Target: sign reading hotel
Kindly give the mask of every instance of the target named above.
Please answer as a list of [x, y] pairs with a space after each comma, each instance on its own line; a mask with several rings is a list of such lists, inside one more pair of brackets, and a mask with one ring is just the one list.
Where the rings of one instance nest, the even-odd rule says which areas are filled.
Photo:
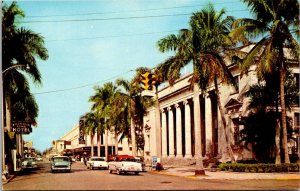
[[85, 144], [84, 135], [84, 122], [85, 121], [81, 120], [79, 122], [79, 144]]
[[11, 131], [16, 133], [17, 134], [30, 134], [32, 132], [31, 123], [26, 121], [14, 121], [13, 120], [12, 125]]

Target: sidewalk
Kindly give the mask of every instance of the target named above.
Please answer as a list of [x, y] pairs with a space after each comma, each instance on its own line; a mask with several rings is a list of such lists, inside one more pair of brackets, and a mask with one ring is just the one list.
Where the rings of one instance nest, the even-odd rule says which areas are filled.
[[16, 172], [15, 170], [14, 173], [9, 175], [10, 176], [4, 179], [3, 178], [2, 176], [2, 185], [9, 183], [14, 177], [18, 175], [18, 173], [22, 172], [21, 171], [21, 168], [17, 168]]
[[159, 171], [157, 171], [149, 167], [147, 170], [150, 173], [160, 174], [172, 176], [177, 176], [187, 178], [198, 179], [227, 180], [242, 180], [257, 179], [255, 180], [262, 179], [267, 179], [286, 180], [300, 180], [300, 173], [298, 172], [275, 173], [255, 173], [237, 172], [219, 171], [213, 172], [209, 170], [211, 169], [205, 169], [205, 175], [201, 176], [195, 176], [195, 168], [194, 166], [186, 167], [180, 167], [164, 166], [165, 170]]

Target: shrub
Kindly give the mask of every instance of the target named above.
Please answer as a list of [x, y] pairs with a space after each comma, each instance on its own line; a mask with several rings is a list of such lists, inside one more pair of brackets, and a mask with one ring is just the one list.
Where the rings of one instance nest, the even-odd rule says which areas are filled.
[[262, 163], [254, 164], [250, 164], [232, 163], [222, 163], [218, 166], [221, 171], [226, 171], [243, 172], [257, 172], [261, 173], [279, 172], [299, 172], [300, 167], [299, 163], [283, 164], [276, 165], [274, 164], [260, 164]]

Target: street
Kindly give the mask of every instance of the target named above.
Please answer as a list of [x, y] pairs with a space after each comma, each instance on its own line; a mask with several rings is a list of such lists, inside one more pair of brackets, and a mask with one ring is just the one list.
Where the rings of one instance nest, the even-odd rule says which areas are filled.
[[29, 172], [21, 172], [13, 179], [8, 183], [3, 186], [3, 190], [84, 190], [185, 190], [199, 190], [211, 189], [215, 190], [220, 189], [224, 190], [229, 189], [238, 190], [245, 189], [250, 189], [255, 190], [259, 189], [272, 190], [299, 190], [299, 180], [249, 180], [245, 181], [235, 180], [201, 180], [155, 174], [148, 172], [144, 172], [137, 175], [132, 174], [124, 175], [111, 174], [106, 170], [88, 170], [85, 165], [80, 162], [73, 163], [71, 173], [51, 173], [50, 168], [50, 163], [44, 160], [43, 162], [39, 162], [39, 169]]

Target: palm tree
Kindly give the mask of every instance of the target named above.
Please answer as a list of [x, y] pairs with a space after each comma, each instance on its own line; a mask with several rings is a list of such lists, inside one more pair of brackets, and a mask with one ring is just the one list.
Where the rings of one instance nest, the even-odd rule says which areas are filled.
[[[275, 128], [275, 164], [280, 164], [281, 159], [280, 154], [280, 125], [278, 122], [278, 118], [279, 112], [278, 105], [279, 101], [278, 94], [279, 94], [278, 75], [276, 74], [272, 74], [267, 77], [265, 81], [259, 83], [252, 86], [250, 86], [249, 90], [244, 95], [250, 98], [250, 103], [249, 101], [248, 109], [252, 110], [256, 113], [258, 113], [257, 117], [260, 117], [259, 114], [268, 115], [273, 115], [266, 112], [270, 112], [270, 108], [275, 108], [277, 117]], [[285, 91], [285, 101], [287, 109], [291, 110], [292, 106], [298, 105], [299, 99], [299, 90], [290, 72], [286, 72]], [[287, 121], [287, 126], [289, 123]], [[255, 114], [251, 117], [255, 116]]]
[[[199, 86], [204, 93], [210, 83], [214, 83], [219, 108], [223, 125], [228, 151], [232, 161], [234, 161], [234, 159], [229, 140], [227, 138], [225, 129], [227, 126], [222, 106], [220, 100], [218, 86], [218, 79], [224, 83], [234, 83], [233, 78], [226, 66], [223, 58], [223, 54], [224, 49], [233, 46], [228, 35], [230, 31], [230, 25], [234, 19], [231, 16], [223, 19], [225, 12], [223, 8], [218, 14], [210, 3], [207, 9], [204, 9], [199, 12], [194, 13], [190, 20], [191, 29], [184, 29], [180, 30], [178, 35], [170, 35], [158, 41], [158, 48], [163, 52], [170, 50], [175, 50], [175, 56], [172, 56], [163, 63], [158, 66], [158, 69], [171, 85], [180, 77], [180, 69], [191, 62], [193, 63], [193, 75], [191, 79], [191, 86], [194, 91], [194, 109], [195, 115], [199, 116], [200, 107], [199, 106]], [[195, 117], [195, 124], [196, 130], [195, 134], [198, 136], [196, 139], [197, 150], [197, 162], [196, 173], [203, 171], [201, 144], [200, 118]]]
[[[6, 127], [9, 131], [11, 123], [11, 118], [18, 118], [21, 116], [26, 118], [21, 119], [24, 120], [29, 118], [33, 125], [36, 125], [36, 118], [38, 114], [38, 108], [34, 98], [30, 93], [27, 79], [23, 74], [17, 70], [22, 70], [32, 79], [35, 84], [41, 84], [41, 75], [37, 67], [36, 56], [42, 60], [46, 60], [48, 56], [47, 50], [44, 46], [44, 41], [42, 36], [30, 30], [23, 27], [17, 27], [18, 19], [19, 19], [25, 16], [24, 12], [18, 7], [16, 2], [13, 2], [9, 5], [3, 3], [2, 12], [2, 71], [8, 70], [3, 75], [3, 96], [5, 108]], [[11, 96], [21, 91], [17, 89], [24, 89], [23, 93], [27, 92], [25, 95], [19, 94], [18, 97], [26, 97], [26, 103], [21, 102], [11, 103]], [[17, 113], [11, 113], [11, 107], [21, 107], [24, 108]], [[16, 65], [25, 65], [30, 66], [30, 70], [25, 70], [25, 67], [16, 67]], [[3, 161], [3, 168], [4, 170], [5, 161]], [[8, 152], [8, 158], [10, 158], [10, 152]], [[19, 115], [17, 117], [13, 114]], [[27, 88], [21, 88], [27, 86]]]
[[251, 64], [257, 63], [257, 73], [259, 80], [263, 79], [266, 74], [279, 72], [279, 87], [281, 111], [281, 124], [283, 132], [283, 140], [284, 156], [285, 163], [290, 163], [288, 152], [287, 143], [286, 111], [286, 106], [284, 97], [285, 93], [284, 85], [285, 77], [285, 71], [289, 68], [289, 64], [287, 56], [284, 52], [284, 48], [288, 48], [289, 59], [293, 59], [298, 60], [299, 52], [299, 45], [292, 34], [294, 33], [299, 36], [299, 30], [295, 27], [299, 27], [299, 4], [297, 0], [289, 0], [285, 1], [281, 0], [243, 0], [251, 10], [255, 17], [255, 19], [244, 18], [236, 20], [234, 25], [235, 29], [232, 36], [237, 36], [246, 35], [250, 38], [263, 36], [262, 37], [251, 50], [245, 58], [241, 67], [242, 71], [247, 71]]
[[95, 111], [101, 120], [103, 125], [100, 127], [104, 127], [105, 133], [105, 156], [108, 161], [108, 132], [111, 128], [110, 123], [110, 116], [112, 116], [112, 112], [111, 107], [112, 100], [117, 92], [118, 92], [117, 87], [110, 82], [104, 84], [103, 87], [94, 87], [95, 91], [96, 91], [94, 95], [90, 97], [89, 101], [93, 103], [92, 107], [92, 111]]
[[230, 133], [227, 129], [227, 125], [224, 112], [223, 107], [220, 100], [220, 94], [218, 86], [218, 83], [228, 84], [231, 85], [236, 86], [234, 79], [231, 73], [227, 67], [224, 58], [224, 54], [227, 50], [231, 50], [236, 44], [230, 37], [231, 28], [234, 18], [228, 16], [224, 18], [226, 12], [223, 8], [218, 12], [216, 12], [212, 4], [209, 4], [207, 8], [193, 14], [191, 18], [190, 23], [193, 33], [193, 44], [196, 51], [195, 57], [194, 58], [195, 66], [199, 79], [198, 83], [201, 89], [205, 91], [210, 84], [214, 84], [215, 92], [217, 99], [218, 106], [221, 116], [223, 130], [227, 146], [227, 151], [230, 157], [232, 162], [235, 162], [232, 151], [230, 143]]
[[[25, 69], [25, 67], [17, 67], [10, 70], [4, 74], [3, 83], [4, 81], [4, 92], [6, 103], [6, 107], [7, 125], [10, 125], [10, 120], [11, 100], [9, 95], [12, 95], [15, 90], [19, 88], [26, 87], [27, 92], [29, 92], [29, 88], [27, 80], [24, 75], [17, 70], [23, 71], [30, 76], [34, 83], [41, 84], [41, 75], [37, 67], [36, 56], [42, 60], [46, 60], [48, 57], [47, 49], [44, 46], [44, 42], [43, 37], [37, 34], [30, 30], [23, 27], [18, 27], [16, 23], [21, 18], [25, 16], [24, 12], [18, 7], [16, 2], [12, 2], [10, 6], [4, 4], [2, 8], [2, 53], [2, 71], [10, 67], [18, 64], [31, 66], [29, 70]], [[30, 99], [33, 103], [26, 106], [33, 106], [26, 108], [26, 112], [38, 112], [36, 103], [34, 99]], [[31, 119], [34, 123], [37, 113], [32, 115]]]
[[90, 113], [86, 113], [83, 118], [84, 118], [84, 129], [85, 133], [90, 134], [91, 144], [91, 157], [95, 156], [94, 155], [94, 141], [93, 141], [95, 133], [96, 133], [98, 128], [99, 128], [99, 123], [96, 115], [94, 114], [96, 113], [88, 112]]
[[136, 156], [136, 141], [135, 122], [135, 105], [134, 98], [135, 96], [133, 88], [135, 87], [131, 86], [129, 81], [122, 79], [117, 79], [116, 84], [119, 86], [123, 87], [123, 88], [125, 92], [123, 92], [126, 102], [129, 107], [128, 107], [130, 119], [130, 130], [132, 146], [132, 156]]
[[126, 80], [122, 79], [117, 79], [116, 83], [117, 85], [122, 87], [124, 91], [122, 93], [128, 109], [128, 112], [130, 120], [130, 130], [132, 146], [132, 155], [135, 156], [137, 155], [136, 151], [142, 148], [137, 148], [136, 134], [136, 130], [139, 130], [139, 132], [142, 132], [143, 126], [143, 117], [146, 111], [146, 108], [151, 106], [152, 105], [151, 98], [141, 96], [141, 92], [143, 91], [139, 84], [140, 84], [140, 77], [144, 70], [141, 70], [141, 68], [138, 68], [136, 74], [132, 80], [130, 82]]

